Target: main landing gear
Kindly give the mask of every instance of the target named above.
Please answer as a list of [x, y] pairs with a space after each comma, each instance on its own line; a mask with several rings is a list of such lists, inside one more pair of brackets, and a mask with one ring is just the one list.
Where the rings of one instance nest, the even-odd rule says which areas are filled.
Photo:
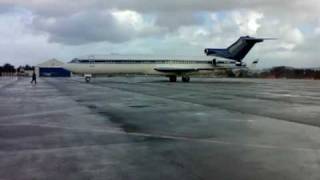
[[91, 77], [85, 77], [85, 81], [86, 83], [90, 83], [91, 79]]
[[[190, 82], [190, 77], [188, 76], [182, 76], [182, 82]], [[177, 82], [177, 76], [169, 76], [169, 81], [172, 82]]]
[[169, 76], [169, 81], [172, 82], [176, 82], [177, 80], [177, 76]]
[[183, 76], [182, 79], [183, 82], [190, 82], [190, 77], [188, 76]]

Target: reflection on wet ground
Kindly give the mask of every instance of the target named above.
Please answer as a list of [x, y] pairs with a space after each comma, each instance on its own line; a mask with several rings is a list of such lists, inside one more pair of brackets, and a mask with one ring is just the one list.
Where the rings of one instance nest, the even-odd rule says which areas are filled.
[[40, 79], [38, 86], [30, 85], [29, 79], [0, 80], [0, 179], [168, 179], [298, 179], [320, 179], [319, 171], [320, 167], [320, 81], [235, 79], [208, 79], [194, 78], [191, 83], [169, 83], [162, 78], [152, 77], [139, 77], [131, 78], [115, 77], [94, 79], [92, 83], [88, 84], [77, 78]]

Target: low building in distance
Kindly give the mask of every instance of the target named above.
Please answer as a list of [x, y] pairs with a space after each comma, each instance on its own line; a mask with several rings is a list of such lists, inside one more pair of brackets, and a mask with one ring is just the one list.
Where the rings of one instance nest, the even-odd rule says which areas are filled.
[[36, 74], [41, 77], [69, 77], [71, 76], [71, 72], [63, 68], [64, 63], [63, 62], [56, 59], [51, 59], [37, 65], [36, 68]]

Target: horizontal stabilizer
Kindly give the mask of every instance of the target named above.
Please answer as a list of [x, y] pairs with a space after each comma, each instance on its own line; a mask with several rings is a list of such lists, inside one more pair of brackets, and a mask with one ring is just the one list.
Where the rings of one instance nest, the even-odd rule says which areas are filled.
[[242, 61], [245, 56], [246, 56], [256, 43], [260, 43], [264, 41], [265, 40], [275, 40], [275, 38], [256, 38], [248, 36], [242, 36], [244, 37], [240, 37], [237, 41], [227, 48], [225, 49], [213, 49], [209, 48], [205, 49], [205, 54], [209, 56], [216, 56], [230, 59], [238, 61]]

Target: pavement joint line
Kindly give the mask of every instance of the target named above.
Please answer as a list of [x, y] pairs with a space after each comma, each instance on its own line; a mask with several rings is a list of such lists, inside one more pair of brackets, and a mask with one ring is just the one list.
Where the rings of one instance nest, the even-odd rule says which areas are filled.
[[[3, 89], [4, 89], [9, 86], [15, 83], [21, 79], [15, 78], [8, 78], [10, 79], [3, 79], [7, 81], [4, 81], [6, 82], [0, 85], [0, 90]], [[3, 83], [2, 79], [3, 80], [1, 77], [0, 79], [0, 83], [2, 81]]]
[[[180, 101], [185, 103], [190, 103], [205, 107], [209, 108], [208, 109], [207, 111], [209, 111], [209, 109], [216, 108], [221, 110], [225, 110], [230, 111], [227, 109], [220, 108], [208, 106], [201, 104], [194, 103], [186, 101]], [[168, 99], [172, 101], [175, 101], [175, 99], [160, 97], [152, 95], [151, 95], [140, 93], [137, 94], [141, 94], [145, 96], [147, 95], [148, 96], [156, 97], [162, 99], [164, 99], [168, 100]], [[249, 122], [251, 123], [257, 120], [253, 120], [251, 119], [249, 120], [234, 120], [234, 122]], [[105, 87], [107, 88], [119, 90], [123, 91], [122, 89], [115, 88], [109, 87]], [[128, 92], [132, 93], [136, 93], [137, 92], [133, 92], [124, 90], [124, 91]], [[75, 80], [71, 80], [71, 81], [78, 82], [80, 81]], [[102, 86], [96, 85], [100, 87], [104, 87], [106, 86]], [[256, 116], [258, 115], [250, 114]], [[238, 112], [240, 111], [236, 111], [234, 112]], [[258, 116], [261, 117], [263, 116]], [[179, 101], [181, 100], [177, 100]], [[241, 111], [240, 113], [242, 113]]]
[[[246, 95], [238, 94], [220, 93], [216, 93], [215, 91], [215, 94], [218, 94], [226, 96], [240, 98], [244, 97], [246, 98], [262, 100], [269, 101], [277, 101], [285, 103], [292, 103], [287, 101], [278, 99], [272, 99], [264, 97], [257, 97]], [[157, 87], [161, 87], [166, 88], [164, 84], [160, 84], [158, 83], [156, 84], [144, 83], [148, 86], [153, 88]], [[190, 86], [187, 86], [187, 88], [181, 88], [183, 87], [177, 86], [176, 85], [175, 89], [182, 90], [189, 90], [193, 92], [198, 92], [197, 90], [192, 88], [188, 88]], [[298, 104], [309, 105], [309, 103], [295, 103]], [[138, 85], [134, 83], [133, 83], [129, 83], [127, 84]], [[314, 104], [310, 103], [313, 105], [317, 105], [319, 104]], [[311, 97], [310, 97], [308, 98], [315, 99]], [[123, 84], [122, 82], [121, 84]]]
[[[214, 94], [218, 94], [230, 97], [240, 98], [245, 99], [249, 99], [247, 98], [253, 99], [269, 101], [278, 101], [284, 103], [290, 103], [290, 104], [292, 103], [285, 100], [275, 98], [273, 99], [267, 97], [263, 97], [253, 96], [241, 94], [234, 94], [226, 93], [214, 92]], [[193, 92], [197, 92], [197, 90], [196, 89], [188, 88], [175, 87], [175, 89], [182, 90], [189, 90]], [[160, 87], [164, 88], [166, 87], [162, 84], [146, 84], [150, 87]], [[300, 103], [294, 103], [297, 104], [310, 105], [310, 104], [314, 105], [318, 105], [320, 104], [304, 103], [298, 102]], [[309, 97], [307, 98], [314, 99], [314, 97], [307, 96]], [[262, 92], [261, 95], [263, 94]], [[281, 93], [280, 95], [282, 95]]]
[[[84, 84], [87, 85], [95, 86], [113, 89], [131, 93], [141, 94], [141, 95], [154, 97], [158, 98], [163, 99], [174, 101], [178, 101], [206, 107], [213, 108], [220, 110], [225, 110], [231, 112], [235, 112], [243, 114], [246, 114], [258, 117], [262, 117], [271, 119], [284, 122], [295, 124], [312, 127], [316, 127], [316, 128], [320, 129], [320, 127], [316, 125], [300, 122], [298, 122], [290, 120], [285, 119], [281, 119], [277, 117], [271, 116], [263, 116], [259, 114], [254, 113], [250, 113], [233, 109], [234, 108], [225, 108], [218, 106], [212, 106], [204, 104], [201, 104], [196, 102], [192, 102], [184, 100], [174, 98], [166, 97], [161, 96], [161, 97], [150, 94], [147, 94], [135, 91], [129, 91], [128, 89], [116, 87], [111, 87], [100, 84]], [[74, 79], [68, 79], [68, 81], [75, 82], [79, 82], [81, 83], [82, 81]]]
[[58, 110], [50, 111], [40, 112], [32, 113], [28, 113], [13, 115], [2, 116], [2, 118], [0, 115], [1, 120], [5, 119], [22, 118], [37, 116], [46, 115], [58, 113], [65, 113], [71, 110], [76, 109], [78, 109], [73, 107], [74, 108], [70, 108]]
[[297, 151], [310, 152], [319, 151], [320, 153], [320, 148], [318, 149], [309, 148], [297, 147], [282, 147], [273, 145], [255, 144], [247, 144], [231, 142], [218, 140], [210, 139], [203, 139], [187, 137], [179, 136], [174, 136], [157, 134], [145, 133], [133, 132], [129, 132], [110, 130], [91, 129], [81, 128], [76, 128], [62, 127], [50, 125], [45, 125], [25, 124], [10, 124], [6, 125], [0, 125], [0, 127], [3, 126], [35, 126], [40, 127], [53, 128], [71, 130], [82, 131], [86, 132], [88, 131], [100, 133], [118, 134], [123, 135], [134, 136], [139, 137], [158, 138], [172, 140], [184, 141], [195, 142], [210, 143], [223, 145], [248, 147], [260, 149], [281, 150]]
[[[174, 98], [166, 97], [161, 97], [150, 94], [145, 94], [140, 92], [134, 91], [129, 91], [129, 90], [124, 88], [110, 87], [97, 84], [93, 84], [95, 85], [100, 87], [111, 88], [109, 89], [114, 89], [131, 93], [141, 94], [142, 95], [165, 99], [173, 101], [179, 101], [181, 102], [193, 104], [207, 107], [212, 108], [229, 111], [230, 112], [236, 112], [238, 113], [252, 115], [257, 117], [261, 117], [268, 118], [279, 121], [283, 121], [289, 123], [302, 125], [307, 126], [315, 127], [320, 129], [320, 127], [315, 125], [306, 123], [293, 121], [291, 120], [281, 119], [276, 117], [270, 116], [262, 116], [259, 114], [250, 113], [233, 109], [234, 108], [223, 108], [219, 106], [212, 106], [204, 104], [201, 104], [196, 102], [192, 102], [184, 100]], [[79, 81], [73, 80], [77, 82]], [[94, 85], [92, 84], [90, 84], [90, 85]]]
[[122, 142], [120, 143], [113, 143], [107, 144], [93, 145], [95, 144], [89, 145], [83, 145], [69, 146], [52, 148], [36, 149], [28, 149], [12, 151], [9, 152], [3, 151], [0, 150], [0, 156], [4, 156], [22, 154], [39, 153], [48, 153], [60, 151], [65, 151], [69, 150], [69, 151], [73, 150], [77, 150], [81, 149], [90, 148], [107, 147], [113, 145], [120, 145], [133, 144], [133, 142]]

